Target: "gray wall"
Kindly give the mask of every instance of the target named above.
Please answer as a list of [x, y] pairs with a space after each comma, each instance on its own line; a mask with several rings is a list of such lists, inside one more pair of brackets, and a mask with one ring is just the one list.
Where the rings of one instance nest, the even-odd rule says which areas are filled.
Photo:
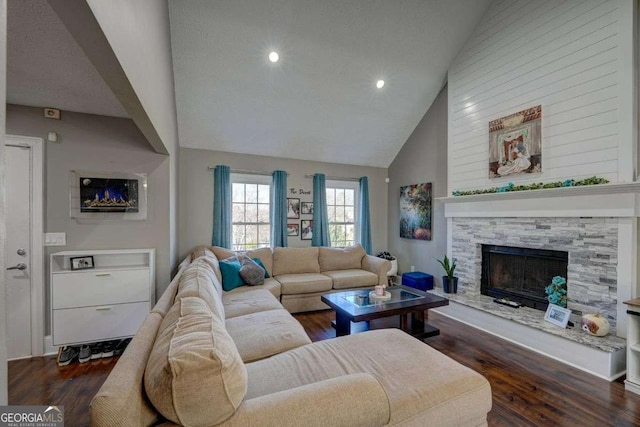
[[[95, 249], [156, 248], [156, 283], [157, 295], [161, 294], [170, 281], [169, 228], [169, 156], [155, 153], [132, 120], [62, 111], [62, 120], [44, 119], [42, 109], [12, 105], [7, 105], [7, 134], [41, 137], [46, 141], [48, 131], [57, 131], [59, 139], [57, 143], [45, 142], [45, 232], [65, 232], [67, 239], [66, 247], [48, 247], [45, 255], [64, 250]], [[71, 170], [81, 170], [101, 172], [114, 171], [148, 173], [148, 206], [147, 219], [143, 221], [76, 221], [69, 217], [69, 175]], [[46, 288], [46, 330], [49, 330], [48, 266], [47, 265]]]
[[[5, 203], [5, 192], [6, 182], [4, 162], [5, 162], [5, 151], [4, 141], [0, 143], [0, 273], [0, 314], [0, 405], [7, 405], [7, 374], [6, 331], [6, 302], [5, 297], [6, 291], [5, 272], [5, 250], [6, 228]], [[0, 0], [0, 100], [6, 100], [6, 19], [6, 0]], [[6, 114], [4, 109], [0, 108], [0, 135], [5, 135], [5, 122]]]
[[393, 161], [388, 170], [390, 180], [388, 202], [388, 239], [390, 252], [398, 257], [399, 272], [408, 272], [412, 264], [417, 270], [434, 275], [436, 283], [440, 283], [443, 272], [441, 267], [433, 258], [442, 258], [446, 252], [447, 244], [446, 221], [444, 217], [444, 206], [440, 203], [433, 201], [432, 232], [432, 241], [427, 241], [399, 238], [399, 187], [420, 183], [432, 183], [433, 198], [447, 196], [447, 87], [445, 86]]
[[[227, 165], [234, 169], [240, 169], [261, 171], [286, 170], [289, 175], [287, 181], [288, 187], [307, 191], [312, 190], [312, 178], [305, 178], [305, 174], [323, 173], [328, 176], [351, 177], [368, 176], [372, 226], [372, 240], [373, 250], [377, 252], [386, 248], [387, 240], [387, 185], [385, 181], [388, 169], [297, 160], [205, 150], [182, 148], [180, 152], [180, 210], [179, 249], [180, 257], [187, 255], [193, 247], [203, 244], [211, 244], [213, 221], [212, 215], [213, 197], [213, 173], [207, 167], [218, 165]], [[310, 246], [310, 241], [302, 241], [297, 237], [289, 237], [289, 246]], [[312, 201], [312, 195], [288, 195], [306, 201]], [[289, 222], [299, 223], [300, 219]], [[310, 218], [301, 215], [302, 219]]]
[[169, 189], [169, 262], [171, 267], [177, 266], [178, 218], [178, 159], [179, 151], [176, 108], [170, 35], [168, 1], [154, 0], [111, 0], [107, 2], [100, 0], [86, 0], [121, 65], [148, 117], [170, 155]]

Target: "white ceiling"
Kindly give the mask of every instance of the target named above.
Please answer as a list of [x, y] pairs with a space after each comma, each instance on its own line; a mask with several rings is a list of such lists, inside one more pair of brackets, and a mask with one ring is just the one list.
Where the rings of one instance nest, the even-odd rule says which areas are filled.
[[55, 107], [63, 110], [121, 117], [128, 117], [126, 112], [89, 60], [46, 1], [42, 0], [9, 0], [7, 7], [7, 103], [40, 107]]
[[[388, 166], [428, 109], [445, 82], [447, 69], [486, 10], [489, 0], [212, 0], [169, 0], [180, 146], [300, 159], [383, 167]], [[268, 62], [267, 55], [273, 49], [280, 53], [281, 61], [275, 65]], [[374, 87], [380, 77], [387, 82], [381, 92]]]

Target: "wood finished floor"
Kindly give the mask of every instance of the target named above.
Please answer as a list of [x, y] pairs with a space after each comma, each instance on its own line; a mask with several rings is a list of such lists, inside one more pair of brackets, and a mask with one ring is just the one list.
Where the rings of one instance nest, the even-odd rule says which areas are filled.
[[[490, 381], [493, 394], [493, 408], [488, 417], [489, 426], [640, 426], [640, 396], [625, 391], [622, 380], [608, 382], [485, 333], [450, 319], [440, 318], [429, 322], [441, 329], [441, 335], [426, 339], [427, 344], [482, 374]], [[65, 420], [67, 426], [84, 426], [89, 424], [88, 408], [91, 400], [116, 362], [115, 358], [57, 368], [54, 356], [9, 362], [9, 404], [32, 405], [56, 404], [65, 406]], [[313, 342], [334, 337], [336, 332], [329, 326], [334, 317], [332, 310], [294, 315], [302, 323]]]

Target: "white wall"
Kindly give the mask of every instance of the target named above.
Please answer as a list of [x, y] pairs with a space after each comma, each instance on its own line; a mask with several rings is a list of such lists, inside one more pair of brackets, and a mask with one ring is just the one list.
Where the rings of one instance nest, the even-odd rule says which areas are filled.
[[[6, 341], [6, 323], [5, 319], [6, 313], [6, 301], [5, 297], [6, 293], [5, 268], [5, 241], [6, 237], [5, 194], [6, 180], [4, 163], [5, 161], [5, 147], [3, 141], [0, 145], [0, 270], [3, 274], [0, 274], [0, 405], [7, 405], [7, 364]], [[6, 101], [6, 24], [7, 20], [6, 7], [6, 0], [0, 0], [0, 100]], [[0, 135], [5, 135], [5, 124], [6, 114], [4, 108], [0, 108]]]
[[438, 284], [444, 271], [434, 258], [442, 258], [447, 250], [447, 228], [443, 205], [435, 200], [432, 206], [432, 241], [427, 241], [399, 238], [399, 188], [403, 186], [427, 182], [432, 183], [433, 198], [447, 196], [447, 88], [445, 87], [440, 93], [389, 167], [388, 173], [390, 180], [388, 192], [388, 231], [389, 251], [398, 257], [399, 273], [410, 271], [410, 265], [415, 266], [416, 270], [433, 275]]
[[[59, 136], [59, 143], [45, 142], [45, 232], [66, 232], [67, 246], [47, 248], [46, 255], [63, 250], [138, 248], [156, 248], [156, 295], [160, 296], [169, 283], [171, 270], [169, 259], [169, 213], [167, 208], [169, 204], [169, 157], [154, 152], [132, 120], [63, 111], [61, 120], [45, 119], [41, 108], [7, 105], [7, 133], [19, 135], [40, 137], [46, 141], [48, 131], [56, 131]], [[147, 219], [142, 221], [127, 220], [109, 221], [86, 220], [77, 222], [69, 217], [69, 175], [71, 170], [81, 170], [103, 172], [131, 172], [148, 174], [147, 203]], [[48, 273], [46, 279], [46, 313], [49, 313]], [[49, 315], [45, 314], [46, 323], [49, 324]]]
[[[476, 30], [454, 62], [449, 72], [449, 191], [500, 186], [511, 180], [515, 183], [546, 182], [597, 175], [613, 182], [633, 181], [635, 177], [636, 151], [635, 83], [634, 72], [633, 27], [635, 2], [631, 0], [586, 1], [580, 0], [556, 1], [528, 0], [515, 2], [494, 1]], [[511, 176], [492, 180], [488, 178], [488, 125], [490, 121], [542, 103], [542, 173]]]
[[[385, 181], [388, 169], [370, 167], [297, 160], [196, 149], [182, 148], [180, 155], [180, 206], [179, 253], [181, 258], [187, 255], [196, 245], [211, 245], [213, 222], [213, 171], [208, 170], [208, 166], [226, 165], [236, 169], [270, 172], [274, 170], [284, 170], [288, 172], [287, 185], [291, 188], [312, 191], [312, 178], [305, 178], [305, 174], [322, 173], [328, 176], [349, 177], [358, 178], [362, 176], [369, 176], [369, 188], [372, 240], [373, 251], [377, 252], [386, 249], [387, 243], [387, 185]], [[288, 246], [311, 246], [311, 241], [303, 241], [298, 237], [289, 237]], [[292, 195], [288, 192], [288, 197], [295, 197], [305, 201], [312, 201], [312, 195]], [[300, 219], [291, 219], [290, 223], [300, 223]], [[311, 216], [301, 215], [301, 219], [311, 219]]]

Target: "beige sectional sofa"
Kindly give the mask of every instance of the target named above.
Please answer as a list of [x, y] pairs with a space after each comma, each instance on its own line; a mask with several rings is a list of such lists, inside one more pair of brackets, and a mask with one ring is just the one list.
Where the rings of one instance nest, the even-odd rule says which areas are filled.
[[[265, 248], [249, 251], [247, 255], [261, 260], [270, 276], [261, 287], [268, 290], [281, 300], [282, 305], [291, 313], [326, 309], [330, 308], [321, 301], [321, 296], [327, 293], [374, 286], [387, 283], [387, 273], [391, 266], [390, 262], [384, 259], [368, 255], [360, 245], [346, 248], [313, 247], [305, 248]], [[201, 247], [196, 249], [196, 255], [202, 255], [206, 252], [214, 255], [218, 261], [235, 256], [235, 252], [219, 247]], [[230, 292], [241, 292], [254, 288], [244, 286]]]
[[210, 251], [201, 249], [182, 263], [178, 273], [147, 318], [91, 403], [91, 424], [95, 426], [148, 426], [152, 425], [229, 426], [431, 426], [486, 426], [486, 415], [491, 407], [491, 389], [485, 378], [397, 329], [379, 330], [312, 343], [297, 320], [287, 312], [273, 294], [264, 289], [245, 289], [235, 292], [223, 292], [219, 277], [218, 260]]

